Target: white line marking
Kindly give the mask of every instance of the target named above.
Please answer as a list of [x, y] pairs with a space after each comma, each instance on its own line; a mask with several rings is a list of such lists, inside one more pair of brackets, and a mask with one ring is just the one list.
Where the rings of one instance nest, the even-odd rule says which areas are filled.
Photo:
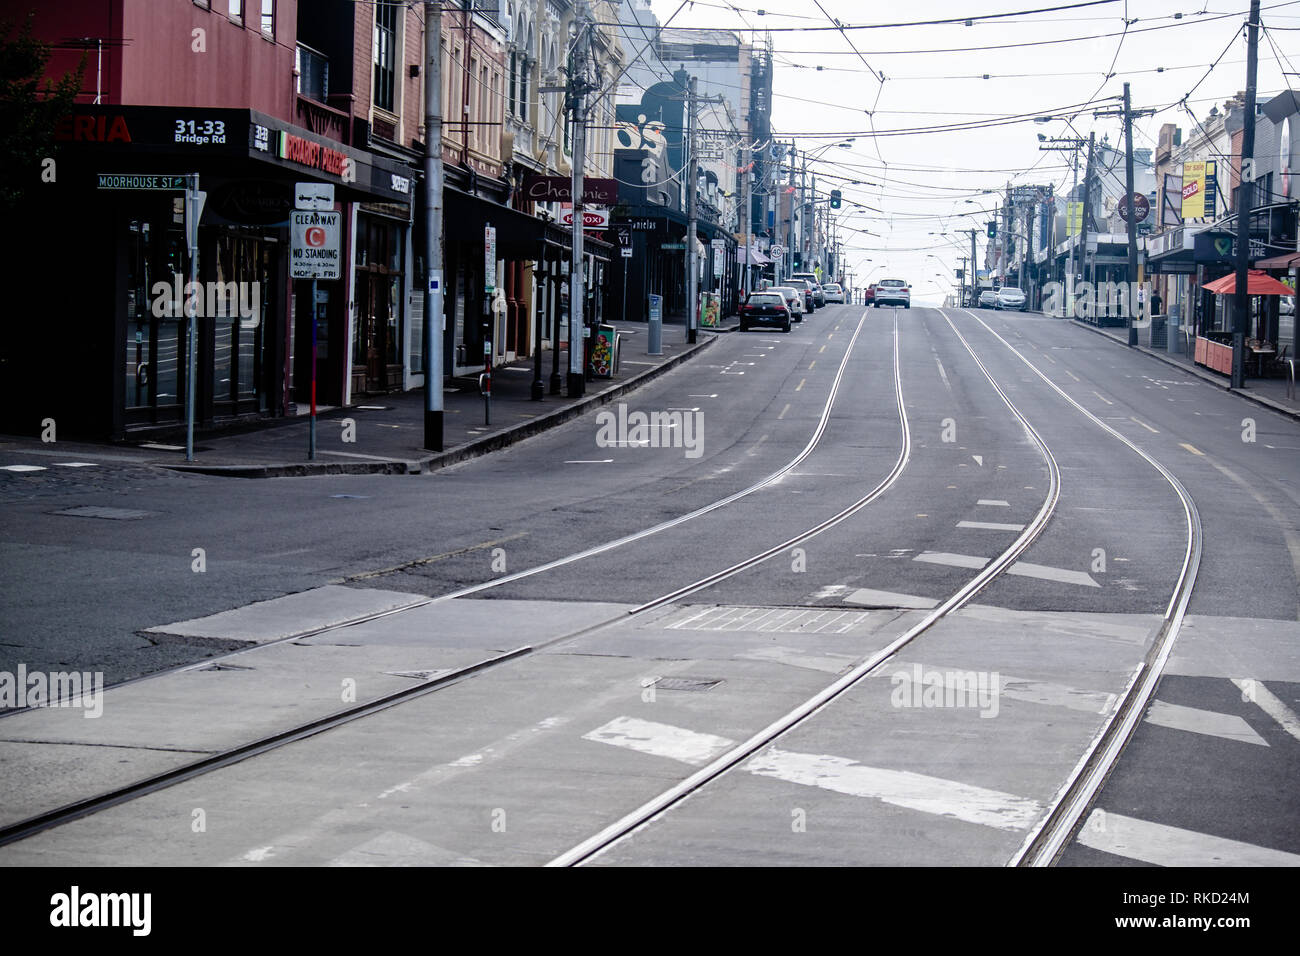
[[1300, 856], [1255, 845], [1138, 819], [1094, 808], [1078, 835], [1078, 843], [1105, 852], [1166, 867], [1189, 866], [1300, 866]]
[[888, 608], [930, 609], [938, 605], [937, 600], [917, 596], [871, 589], [858, 589], [843, 598], [844, 602], [858, 605]]
[[318, 453], [323, 454], [370, 460], [374, 460], [385, 461], [390, 459], [382, 456], [379, 456], [324, 449], [318, 449]]
[[96, 467], [97, 463], [73, 461], [71, 462], [54, 462], [55, 466], [76, 468], [87, 467]]
[[14, 472], [30, 472], [48, 470], [45, 466], [23, 465], [10, 465], [8, 466], [0, 466], [0, 470], [4, 470]]
[[932, 552], [926, 551], [912, 559], [918, 561], [963, 568], [982, 569], [988, 564], [989, 559], [981, 557], [939, 552]]
[[614, 459], [607, 459], [603, 460], [568, 460], [563, 463], [570, 464], [580, 464], [603, 463], [612, 463]]
[[1101, 586], [1087, 573], [1073, 570], [1035, 564], [1027, 562], [1018, 561], [1008, 570], [1009, 574], [1098, 588]]
[[959, 521], [956, 526], [960, 528], [987, 530], [1020, 532], [1024, 530], [1025, 525], [1016, 523], [1003, 523], [968, 521]]
[[972, 455], [972, 457], [976, 462], [979, 466], [983, 467], [983, 456], [978, 456]]
[[854, 761], [829, 755], [803, 754], [773, 748], [747, 763], [744, 768], [752, 773], [856, 796], [874, 798], [896, 806], [1005, 830], [1024, 830], [1034, 822], [1044, 809], [1039, 803], [1019, 796], [911, 772], [865, 766]]
[[1095, 395], [1105, 403], [1109, 406], [1115, 404], [1107, 399], [1098, 392], [1093, 391], [1094, 396]]
[[725, 738], [631, 717], [619, 717], [584, 735], [583, 739], [619, 746], [652, 755], [674, 759], [696, 766], [702, 766], [733, 746], [734, 742]]
[[778, 416], [776, 420], [783, 420], [786, 414], [789, 410], [792, 404], [787, 403]]
[[979, 499], [976, 505], [985, 506], [1010, 507], [1010, 503], [1004, 500], [992, 499]]
[[137, 447], [157, 450], [172, 451], [180, 451], [185, 450], [184, 446], [149, 442], [142, 442]]
[[1154, 434], [1160, 433], [1152, 427], [1134, 417], [1130, 416], [1131, 420], [1136, 423], [1150, 432]]
[[951, 386], [943, 365], [939, 358], [936, 355], [935, 360], [938, 367], [939, 373], [946, 387], [951, 391]]
[[1258, 680], [1250, 679], [1233, 679], [1233, 683], [1246, 694], [1267, 714], [1280, 724], [1287, 733], [1300, 741], [1300, 718]]
[[1268, 746], [1267, 742], [1255, 732], [1245, 720], [1237, 715], [1227, 714], [1155, 700], [1152, 703], [1145, 719], [1147, 723], [1167, 728], [1228, 739], [1257, 745]]

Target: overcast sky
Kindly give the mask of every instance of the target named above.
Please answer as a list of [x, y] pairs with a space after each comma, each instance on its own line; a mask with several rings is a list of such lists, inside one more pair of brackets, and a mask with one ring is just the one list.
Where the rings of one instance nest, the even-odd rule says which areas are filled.
[[[1122, 127], [1118, 118], [1093, 118], [1093, 111], [1118, 106], [1125, 80], [1130, 83], [1134, 109], [1157, 107], [1162, 112], [1135, 122], [1134, 148], [1153, 148], [1160, 125], [1171, 122], [1188, 131], [1195, 123], [1179, 103], [1185, 98], [1199, 121], [1246, 85], [1245, 19], [1250, 3], [1237, 0], [1132, 0], [1070, 5], [1062, 0], [936, 0], [901, 4], [846, 0], [760, 0], [691, 2], [651, 0], [660, 21], [674, 27], [710, 27], [747, 31], [762, 44], [770, 33], [775, 64], [773, 126], [775, 135], [810, 151], [854, 137], [851, 148], [826, 148], [823, 172], [871, 182], [871, 186], [844, 186], [845, 197], [882, 211], [847, 215], [842, 223], [881, 235], [854, 234], [847, 260], [859, 277], [897, 276], [912, 281], [915, 299], [934, 304], [950, 291], [952, 271], [970, 239], [951, 234], [992, 218], [978, 212], [999, 205], [1006, 183], [1070, 186], [1069, 153], [1040, 152], [1036, 134], [1074, 135], [1067, 123], [1015, 122], [975, 129], [929, 133], [901, 132], [926, 127], [984, 123], [1021, 114], [1075, 114], [1074, 129], [1085, 138], [1091, 129], [1122, 147]], [[1259, 60], [1258, 87], [1261, 102], [1291, 86], [1300, 87], [1300, 63], [1300, 2], [1263, 2]], [[965, 23], [850, 29], [865, 25], [994, 15], [1014, 15]], [[831, 26], [833, 17], [850, 30], [811, 29]], [[1070, 6], [1042, 13], [1024, 11]]]

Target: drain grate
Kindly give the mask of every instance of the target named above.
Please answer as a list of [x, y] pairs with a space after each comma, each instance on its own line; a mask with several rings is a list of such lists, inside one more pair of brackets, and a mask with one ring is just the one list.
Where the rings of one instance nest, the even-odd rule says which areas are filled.
[[724, 679], [702, 678], [675, 676], [673, 677], [660, 677], [653, 684], [657, 689], [695, 692], [706, 691], [723, 682]]
[[58, 510], [49, 513], [55, 515], [95, 518], [111, 520], [139, 520], [155, 513], [147, 511], [100, 506], [82, 506], [73, 508]]

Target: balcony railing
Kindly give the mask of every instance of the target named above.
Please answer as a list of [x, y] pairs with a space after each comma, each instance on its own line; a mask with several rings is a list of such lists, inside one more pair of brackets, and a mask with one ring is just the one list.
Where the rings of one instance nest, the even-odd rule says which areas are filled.
[[297, 124], [323, 137], [346, 144], [351, 142], [351, 118], [349, 113], [318, 102], [300, 93], [297, 97], [296, 108], [296, 120]]

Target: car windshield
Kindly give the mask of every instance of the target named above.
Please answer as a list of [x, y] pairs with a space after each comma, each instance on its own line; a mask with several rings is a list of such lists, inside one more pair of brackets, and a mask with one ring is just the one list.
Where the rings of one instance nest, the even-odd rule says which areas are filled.
[[784, 298], [779, 295], [771, 294], [754, 294], [749, 297], [748, 303], [753, 304], [784, 304]]
[[841, 287], [837, 284], [829, 284], [824, 287], [827, 291], [837, 292], [841, 291]]
[[905, 282], [901, 280], [883, 280], [880, 284], [881, 287], [905, 287]]

